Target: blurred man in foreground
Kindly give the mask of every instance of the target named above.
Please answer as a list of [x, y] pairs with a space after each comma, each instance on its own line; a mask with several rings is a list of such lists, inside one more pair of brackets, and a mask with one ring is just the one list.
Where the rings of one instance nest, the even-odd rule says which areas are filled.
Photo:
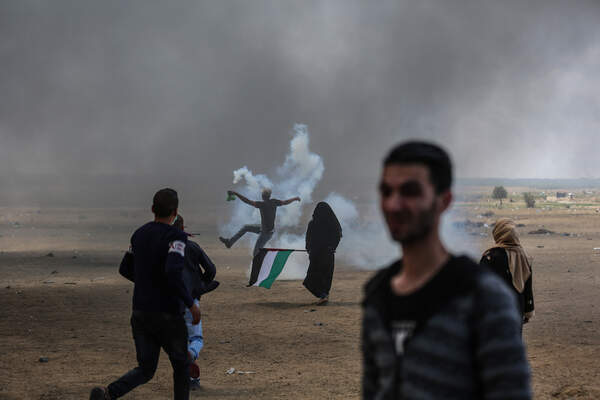
[[496, 276], [467, 258], [450, 255], [441, 242], [439, 234], [440, 217], [451, 204], [452, 167], [449, 157], [440, 147], [424, 142], [407, 142], [395, 147], [385, 159], [379, 190], [382, 211], [392, 238], [402, 246], [403, 258], [378, 272], [366, 285], [362, 329], [363, 375], [362, 386], [364, 399], [531, 399], [530, 372], [520, 333], [520, 318], [514, 296]]

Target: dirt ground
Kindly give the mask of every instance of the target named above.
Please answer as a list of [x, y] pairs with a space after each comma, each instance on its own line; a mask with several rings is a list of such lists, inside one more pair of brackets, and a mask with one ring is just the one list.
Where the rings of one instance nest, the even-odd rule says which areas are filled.
[[[0, 399], [85, 399], [94, 385], [108, 383], [135, 365], [135, 354], [129, 326], [132, 284], [118, 275], [117, 267], [132, 231], [150, 218], [146, 210], [36, 209], [0, 209]], [[314, 306], [314, 299], [302, 286], [300, 281], [277, 281], [271, 290], [245, 287], [249, 250], [243, 246], [226, 251], [217, 240], [216, 222], [222, 210], [215, 206], [187, 215], [199, 235], [196, 239], [217, 264], [221, 288], [202, 299], [205, 347], [200, 356], [202, 390], [192, 392], [192, 398], [221, 399], [259, 398], [264, 399], [358, 399], [360, 395], [361, 358], [359, 348], [360, 304], [362, 285], [374, 272], [356, 270], [350, 265], [337, 265], [330, 303], [323, 307]], [[516, 217], [525, 226], [519, 229], [523, 243], [534, 262], [535, 317], [523, 330], [533, 374], [535, 399], [600, 399], [600, 329], [599, 290], [600, 240], [600, 214], [593, 209], [515, 210], [508, 208], [496, 211], [493, 217], [477, 217], [482, 210], [464, 205], [456, 217], [489, 223], [501, 215]], [[172, 381], [167, 357], [163, 352], [158, 370], [152, 381], [129, 394], [125, 399], [165, 399], [171, 397]], [[479, 227], [464, 235], [483, 249], [492, 243], [486, 227]], [[527, 232], [542, 227], [558, 233], [548, 235], [531, 235]], [[248, 373], [227, 375], [226, 371], [231, 368]]]

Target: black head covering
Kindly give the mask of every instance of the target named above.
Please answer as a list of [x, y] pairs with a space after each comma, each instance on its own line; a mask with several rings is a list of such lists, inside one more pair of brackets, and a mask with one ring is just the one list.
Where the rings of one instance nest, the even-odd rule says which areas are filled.
[[342, 233], [342, 229], [340, 224], [335, 214], [329, 205], [325, 202], [319, 202], [315, 208], [313, 215], [313, 220], [320, 226], [325, 226], [333, 231], [337, 231], [341, 237]]
[[306, 247], [309, 252], [323, 248], [331, 248], [335, 250], [342, 236], [342, 228], [336, 216], [330, 206], [325, 202], [319, 202], [316, 207], [313, 213], [313, 217], [309, 224], [306, 237]]

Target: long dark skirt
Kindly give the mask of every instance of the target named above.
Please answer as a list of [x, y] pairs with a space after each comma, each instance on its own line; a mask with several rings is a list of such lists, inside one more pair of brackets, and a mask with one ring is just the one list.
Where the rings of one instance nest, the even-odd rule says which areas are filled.
[[305, 280], [303, 281], [303, 285], [315, 296], [319, 298], [324, 298], [328, 296], [331, 288], [333, 276], [335, 252], [328, 249], [313, 251], [309, 253], [309, 266]]

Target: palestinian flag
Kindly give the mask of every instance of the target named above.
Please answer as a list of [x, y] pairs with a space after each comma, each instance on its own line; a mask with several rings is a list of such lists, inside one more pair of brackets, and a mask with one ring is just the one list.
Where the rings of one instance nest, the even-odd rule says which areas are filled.
[[[259, 286], [269, 289], [274, 282], [282, 272], [284, 267], [289, 260], [295, 256], [293, 254], [300, 252], [305, 252], [305, 250], [283, 249], [262, 248], [253, 259], [251, 272], [248, 286]], [[307, 257], [305, 253], [303, 257]]]

